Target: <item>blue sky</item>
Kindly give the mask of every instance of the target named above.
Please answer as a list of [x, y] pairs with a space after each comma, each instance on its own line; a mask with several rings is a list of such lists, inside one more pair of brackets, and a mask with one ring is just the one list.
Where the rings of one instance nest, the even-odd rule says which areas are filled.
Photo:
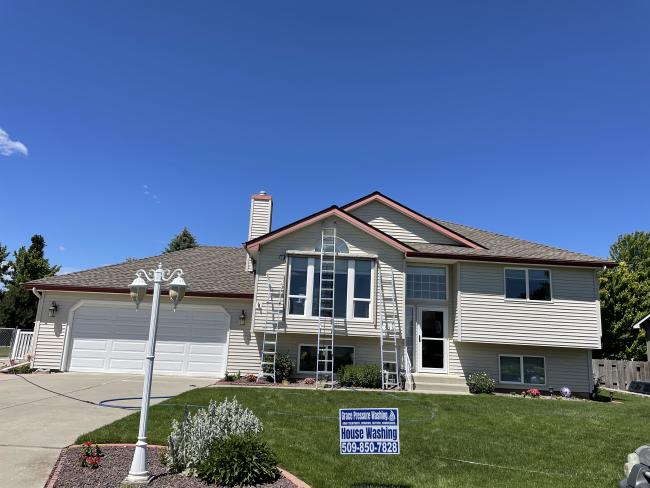
[[1, 197], [0, 241], [14, 249], [36, 232], [46, 235], [49, 259], [67, 269], [80, 269], [155, 254], [186, 224], [203, 244], [239, 245], [246, 237], [250, 195], [263, 188], [274, 196], [276, 227], [335, 203], [342, 204], [377, 189], [425, 214], [604, 257], [619, 233], [649, 229], [650, 129], [650, 5], [646, 0], [608, 1], [320, 2], [153, 2], [49, 2], [2, 0], [0, 4], [0, 127], [8, 134], [0, 160]]

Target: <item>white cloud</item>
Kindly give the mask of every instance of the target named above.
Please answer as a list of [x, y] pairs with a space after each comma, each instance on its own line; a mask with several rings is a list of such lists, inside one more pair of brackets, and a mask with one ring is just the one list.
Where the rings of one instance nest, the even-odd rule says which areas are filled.
[[19, 141], [14, 141], [10, 139], [8, 133], [1, 128], [0, 129], [0, 155], [6, 156], [10, 156], [16, 152], [22, 154], [27, 157], [28, 154], [28, 149], [24, 144]]
[[145, 196], [152, 199], [155, 203], [160, 203], [159, 199], [157, 195], [158, 194], [152, 193], [152, 192], [149, 186], [150, 185], [144, 184], [143, 187], [143, 192], [144, 196]]
[[62, 252], [65, 251], [65, 247], [63, 245], [59, 245], [58, 248], [58, 250]]

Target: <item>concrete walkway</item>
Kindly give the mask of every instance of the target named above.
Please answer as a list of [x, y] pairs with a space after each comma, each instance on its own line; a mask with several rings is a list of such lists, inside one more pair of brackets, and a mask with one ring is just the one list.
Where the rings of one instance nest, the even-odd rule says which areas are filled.
[[[0, 486], [13, 486], [25, 488], [43, 488], [61, 449], [73, 443], [78, 436], [133, 413], [126, 410], [101, 407], [77, 401], [51, 393], [27, 382], [15, 375], [0, 374]], [[68, 373], [57, 373], [46, 375], [33, 374], [24, 376], [30, 381], [51, 390], [78, 398], [95, 402], [118, 397], [136, 397], [142, 394], [142, 375]], [[214, 380], [183, 377], [154, 376], [152, 396], [173, 396], [193, 388], [212, 384]]]

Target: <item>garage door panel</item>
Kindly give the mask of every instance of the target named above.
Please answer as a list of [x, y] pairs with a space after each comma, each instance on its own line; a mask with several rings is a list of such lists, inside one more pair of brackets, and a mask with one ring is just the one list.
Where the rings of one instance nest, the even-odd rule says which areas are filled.
[[[71, 329], [71, 347], [69, 369], [81, 371], [124, 372], [143, 372], [149, 324], [150, 311], [145, 308], [137, 312], [131, 308], [111, 305], [85, 305], [76, 310]], [[215, 310], [197, 310], [187, 309], [175, 312], [161, 309], [159, 319], [154, 370], [161, 373], [174, 374], [198, 374], [220, 376], [225, 372], [229, 323], [227, 315], [215, 308]]]

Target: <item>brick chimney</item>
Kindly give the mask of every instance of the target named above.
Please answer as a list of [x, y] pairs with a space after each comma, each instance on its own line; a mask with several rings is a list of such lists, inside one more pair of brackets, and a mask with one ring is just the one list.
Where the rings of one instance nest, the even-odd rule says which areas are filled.
[[[272, 212], [272, 197], [264, 191], [261, 191], [257, 194], [252, 195], [251, 200], [248, 240], [250, 240], [270, 232], [271, 228]], [[247, 255], [246, 270], [252, 273], [253, 269], [251, 257]]]

